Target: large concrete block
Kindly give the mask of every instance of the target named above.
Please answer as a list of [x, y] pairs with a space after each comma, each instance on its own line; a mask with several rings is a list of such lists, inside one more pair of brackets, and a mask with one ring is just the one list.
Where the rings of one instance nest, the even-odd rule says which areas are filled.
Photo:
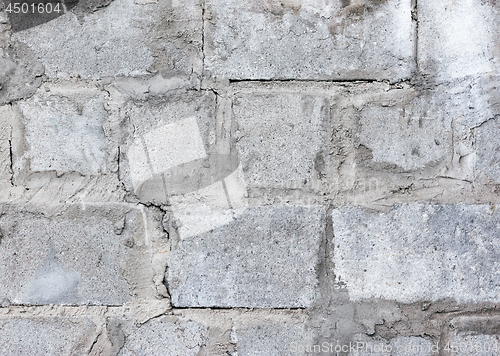
[[279, 2], [263, 0], [255, 0], [244, 2], [233, 0], [209, 0], [207, 4], [205, 28], [205, 69], [215, 76], [233, 79], [385, 79], [395, 81], [409, 77], [413, 64], [413, 29], [410, 0], [367, 1], [363, 0], [339, 1], [290, 0]]
[[500, 70], [500, 46], [498, 22], [500, 19], [499, 2], [478, 0], [464, 1], [446, 1], [418, 0], [418, 7], [418, 58], [419, 68], [424, 74], [432, 76], [438, 82], [450, 81], [468, 76], [483, 75]]
[[[0, 274], [1, 298], [7, 298], [12, 304], [29, 304], [33, 305], [52, 304], [82, 305], [86, 304], [99, 305], [120, 305], [130, 300], [129, 285], [125, 279], [126, 271], [137, 268], [137, 261], [132, 254], [134, 241], [141, 241], [144, 230], [142, 215], [133, 210], [114, 206], [97, 208], [93, 206], [85, 210], [68, 209], [49, 217], [43, 215], [3, 206], [4, 213], [0, 219], [0, 228], [3, 235], [0, 248]], [[130, 283], [134, 282], [131, 277]]]
[[304, 186], [314, 174], [314, 166], [315, 160], [326, 138], [324, 123], [328, 121], [329, 115], [329, 107], [328, 100], [324, 97], [317, 97], [296, 93], [287, 94], [278, 92], [237, 93], [234, 102], [234, 119], [237, 126], [236, 136], [238, 152], [247, 184], [249, 188], [270, 188], [297, 187]]
[[[118, 354], [120, 356], [151, 355], [190, 356], [196, 356], [200, 354], [200, 349], [206, 344], [208, 335], [207, 328], [192, 321], [180, 320], [175, 317], [163, 317], [153, 319], [142, 325], [138, 326], [130, 321], [110, 320], [107, 327], [108, 331], [113, 335], [123, 335], [122, 343], [122, 347]], [[116, 337], [113, 344], [119, 344], [120, 340]]]
[[335, 275], [345, 282], [351, 299], [356, 300], [367, 298], [382, 298], [405, 302], [412, 302], [424, 300], [434, 301], [447, 298], [454, 299], [458, 302], [498, 302], [500, 281], [499, 266], [500, 242], [497, 237], [499, 232], [500, 215], [492, 205], [429, 205], [417, 203], [397, 205], [388, 213], [369, 212], [360, 208], [348, 207], [336, 209], [332, 213], [335, 250], [333, 260], [335, 264]]
[[[65, 83], [61, 85], [48, 86], [48, 91], [40, 90], [34, 97], [18, 103], [23, 116], [27, 147], [22, 158], [16, 164], [17, 169], [26, 162], [32, 172], [54, 171], [61, 172], [78, 172], [84, 175], [96, 175], [107, 171], [106, 162], [107, 157], [105, 132], [103, 128], [108, 116], [104, 106], [108, 97], [107, 93], [92, 85], [86, 86]], [[19, 156], [22, 152], [16, 152]]]
[[[442, 105], [443, 96], [437, 95], [426, 95], [418, 96], [416, 92], [411, 90], [400, 90], [396, 93], [385, 95], [381, 103], [380, 98], [366, 102], [363, 106], [351, 111], [354, 120], [358, 122], [358, 143], [370, 149], [373, 162], [394, 164], [406, 171], [428, 168], [443, 161], [449, 154], [451, 139], [451, 123], [452, 119], [446, 109], [446, 105]], [[397, 96], [401, 99], [396, 101]]]
[[72, 355], [81, 355], [88, 354], [98, 334], [96, 325], [90, 319], [82, 318], [73, 318], [53, 317], [45, 318], [40, 317], [30, 319], [18, 318], [4, 319], [0, 320], [0, 354], [7, 356], [53, 355], [69, 356]]
[[193, 93], [182, 91], [176, 94], [171, 94], [166, 100], [129, 103], [123, 112], [130, 118], [130, 126], [133, 133], [122, 152], [126, 152], [126, 159], [123, 165], [124, 181], [141, 201], [160, 204], [168, 202], [177, 221], [178, 231], [182, 238], [197, 235], [230, 222], [235, 213], [232, 209], [243, 208], [247, 205], [246, 198], [247, 193], [243, 174], [231, 131], [231, 116], [225, 106], [230, 106], [230, 101], [219, 98], [219, 106], [216, 105], [216, 97], [210, 92]]
[[[13, 38], [28, 45], [36, 54], [46, 68], [46, 75], [51, 78], [74, 76], [91, 79], [99, 79], [104, 77], [148, 75], [152, 72], [160, 72], [164, 77], [179, 76], [190, 76], [192, 72], [201, 73], [201, 35], [202, 24], [201, 17], [202, 11], [197, 1], [193, 1], [173, 7], [172, 2], [162, 3], [151, 1], [116, 0], [104, 5], [99, 11], [84, 14], [79, 7], [75, 8], [75, 13], [69, 12], [49, 22], [14, 34]], [[94, 4], [87, 4], [89, 9], [93, 5], [95, 10], [99, 7]]]
[[324, 229], [325, 218], [323, 209], [299, 207], [263, 208], [248, 209], [230, 222], [211, 231], [179, 241], [173, 250], [166, 277], [173, 305], [179, 307], [265, 307], [283, 308], [304, 307], [311, 305], [315, 296], [316, 278], [315, 268], [318, 262], [318, 252]]

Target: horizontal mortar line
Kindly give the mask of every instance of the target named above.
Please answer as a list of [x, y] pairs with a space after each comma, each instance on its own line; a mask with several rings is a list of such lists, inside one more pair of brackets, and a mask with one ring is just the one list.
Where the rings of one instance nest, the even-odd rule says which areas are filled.
[[282, 307], [275, 308], [269, 307], [172, 307], [171, 311], [193, 310], [251, 310], [259, 311], [264, 310], [268, 310], [291, 311], [302, 311], [307, 309], [309, 308], [303, 307], [286, 308]]
[[370, 79], [229, 79], [229, 83], [234, 83], [257, 82], [278, 82], [276, 83], [285, 82], [293, 82], [314, 83], [372, 83], [377, 82], [382, 83], [390, 81], [387, 79], [382, 80]]

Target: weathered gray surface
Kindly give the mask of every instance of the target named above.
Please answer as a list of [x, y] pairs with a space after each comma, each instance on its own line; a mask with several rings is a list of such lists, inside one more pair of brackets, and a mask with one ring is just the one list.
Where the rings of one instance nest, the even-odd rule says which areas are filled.
[[500, 127], [500, 116], [496, 117], [498, 118], [487, 121], [475, 130], [477, 153], [477, 169], [499, 184], [500, 180], [500, 144], [497, 137]]
[[486, 205], [431, 205], [414, 203], [397, 206], [387, 213], [369, 212], [359, 208], [349, 207], [334, 210], [332, 214], [334, 237], [333, 242], [337, 248], [334, 253], [335, 272], [347, 285], [347, 289], [352, 300], [367, 298], [382, 298], [406, 303], [421, 300], [435, 301], [448, 298], [461, 302], [498, 301], [499, 292], [498, 258], [500, 251], [500, 244], [497, 238], [500, 217], [494, 206]]
[[446, 2], [438, 2], [430, 0], [423, 0], [418, 2], [418, 17], [419, 21], [418, 34], [418, 61], [420, 70], [427, 75], [431, 75], [437, 82], [446, 82], [470, 76], [475, 77], [491, 74], [496, 70], [498, 74], [500, 53], [498, 51], [499, 39], [498, 34], [499, 8], [497, 2], [476, 0], [472, 1]]
[[267, 307], [290, 308], [310, 306], [315, 296], [317, 255], [323, 232], [324, 212], [321, 208], [284, 207], [282, 208], [261, 208], [249, 209], [229, 223], [210, 232], [180, 241], [174, 249], [166, 276], [173, 305], [179, 307]]
[[[45, 68], [36, 56], [35, 52], [23, 43], [14, 42], [9, 45], [2, 46], [1, 50], [2, 56], [0, 56], [0, 105], [29, 97], [34, 94], [36, 90], [42, 83], [42, 76], [45, 72]], [[0, 42], [0, 46], [4, 44]]]
[[82, 86], [75, 90], [72, 83], [65, 83], [59, 86], [45, 87], [50, 91], [41, 90], [31, 98], [18, 104], [24, 120], [26, 147], [22, 160], [29, 163], [30, 170], [34, 172], [52, 171], [63, 172], [78, 172], [84, 175], [96, 175], [107, 172], [106, 161], [107, 157], [105, 132], [103, 126], [108, 116], [105, 106], [108, 96], [94, 85]]
[[[174, 317], [161, 317], [150, 321], [138, 327], [132, 323], [128, 322], [121, 323], [117, 320], [108, 321], [108, 330], [113, 331], [116, 336], [123, 332], [124, 339], [122, 342], [122, 347], [118, 355], [122, 356], [143, 355], [160, 355], [183, 356], [195, 356], [199, 355], [201, 347], [206, 344], [207, 338], [207, 328], [191, 321], [179, 320]], [[121, 340], [118, 338], [114, 338], [115, 344], [119, 344]]]
[[[500, 87], [499, 4], [494, 0], [288, 0], [279, 2], [267, 0], [161, 0], [67, 0], [67, 13], [38, 26], [24, 18], [24, 31], [0, 8], [0, 322], [0, 339], [5, 354], [254, 356], [329, 354], [425, 356], [439, 355], [474, 355], [477, 350], [445, 351], [446, 342], [484, 343], [499, 340], [498, 207], [500, 203], [499, 143]], [[314, 353], [327, 342], [331, 352]], [[45, 22], [55, 15], [37, 16]]]
[[303, 324], [290, 324], [282, 323], [278, 324], [269, 323], [257, 326], [245, 328], [241, 331], [236, 328], [231, 332], [231, 340], [235, 343], [238, 354], [244, 356], [259, 355], [266, 356], [307, 355], [306, 349], [302, 350], [301, 346], [310, 345], [312, 341], [308, 336]]
[[234, 119], [237, 125], [236, 136], [238, 152], [249, 188], [289, 188], [306, 186], [313, 175], [314, 160], [327, 137], [322, 125], [329, 119], [329, 111], [328, 102], [324, 97], [304, 95], [300, 93], [286, 94], [277, 92], [265, 93], [237, 93], [233, 105]]
[[120, 305], [130, 299], [129, 288], [124, 276], [133, 244], [134, 234], [141, 233], [141, 220], [137, 213], [131, 211], [126, 218], [126, 227], [119, 236], [114, 225], [118, 221], [125, 218], [126, 210], [114, 208], [115, 212], [111, 212], [109, 208], [98, 210], [94, 208], [84, 211], [77, 209], [67, 211], [59, 216], [45, 217], [41, 215], [6, 207], [5, 213], [0, 219], [0, 224], [3, 235], [2, 240], [0, 284], [2, 298], [6, 298], [15, 304], [69, 304]]
[[413, 68], [413, 26], [411, 18], [411, 0], [368, 1], [331, 1], [325, 2], [301, 0], [289, 0], [281, 2], [255, 0], [244, 2], [233, 0], [209, 0], [207, 4], [205, 27], [206, 69], [214, 76], [235, 79], [385, 79], [393, 81], [408, 78]]
[[355, 110], [351, 109], [353, 121], [359, 119], [359, 144], [366, 146], [371, 152], [373, 162], [393, 164], [407, 171], [426, 168], [442, 161], [448, 156], [451, 139], [451, 117], [446, 113], [439, 96], [423, 95], [419, 96], [417, 92], [410, 90], [398, 90], [399, 93], [394, 93], [374, 98]]
[[[13, 38], [28, 45], [41, 60], [46, 69], [46, 75], [51, 78], [74, 76], [91, 79], [122, 75], [131, 76], [145, 75], [160, 70], [165, 77], [175, 75], [189, 75], [193, 70], [193, 66], [199, 67], [199, 56], [193, 43], [185, 43], [192, 39], [201, 42], [201, 10], [197, 4], [173, 10], [171, 5], [148, 2], [141, 4], [132, 0], [115, 0], [102, 10], [83, 16], [79, 19], [71, 11], [52, 21], [15, 34]], [[178, 15], [174, 18], [185, 28], [190, 28], [189, 34], [179, 36], [177, 27], [166, 27], [161, 24], [162, 18], [172, 16], [172, 14]], [[163, 59], [161, 67], [155, 64], [155, 56]], [[178, 39], [187, 40], [179, 43]], [[172, 37], [172, 41], [165, 38]]]
[[59, 355], [64, 356], [88, 354], [94, 340], [97, 336], [97, 329], [95, 324], [89, 319], [80, 318], [76, 319], [59, 317], [49, 318], [39, 318], [26, 319], [16, 318], [0, 320], [0, 354], [7, 356], [53, 355]]

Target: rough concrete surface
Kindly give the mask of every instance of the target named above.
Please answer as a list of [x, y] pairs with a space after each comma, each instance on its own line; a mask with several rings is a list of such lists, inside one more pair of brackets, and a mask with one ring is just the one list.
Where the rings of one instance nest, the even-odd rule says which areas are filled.
[[[500, 355], [500, 216], [500, 4], [494, 0], [37, 0], [0, 0], [0, 355], [268, 356], [347, 355], [423, 356]], [[62, 5], [63, 11], [49, 13], [50, 5]]]

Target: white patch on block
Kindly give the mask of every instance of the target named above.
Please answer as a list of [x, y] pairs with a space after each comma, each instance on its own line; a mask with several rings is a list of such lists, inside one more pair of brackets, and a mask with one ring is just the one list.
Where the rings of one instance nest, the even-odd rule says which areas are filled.
[[189, 118], [165, 125], [151, 132], [147, 133], [144, 137], [154, 173], [161, 173], [173, 167], [195, 160], [203, 158], [207, 156], [201, 135], [195, 117], [189, 117]]
[[224, 179], [228, 195], [232, 208], [243, 208], [248, 206], [247, 196], [248, 196], [245, 183], [244, 176], [241, 164], [240, 164], [237, 169]]
[[136, 189], [144, 182], [152, 177], [153, 175], [149, 166], [146, 153], [141, 139], [137, 139], [134, 143], [128, 150], [128, 157], [130, 168], [130, 172], [134, 188]]
[[231, 222], [233, 218], [226, 196], [222, 182], [220, 181], [196, 191], [180, 196], [173, 196], [170, 200], [173, 209], [174, 215], [177, 220], [179, 227], [178, 229], [181, 239], [195, 236]]

